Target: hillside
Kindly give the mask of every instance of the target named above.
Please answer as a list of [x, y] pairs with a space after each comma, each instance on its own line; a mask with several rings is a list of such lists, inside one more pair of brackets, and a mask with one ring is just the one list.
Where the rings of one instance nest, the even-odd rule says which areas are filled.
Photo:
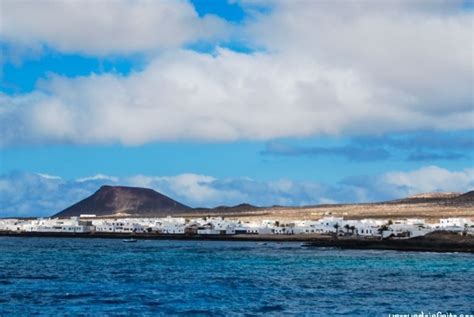
[[406, 198], [397, 200], [371, 203], [345, 204], [330, 204], [296, 207], [275, 206], [271, 207], [255, 207], [242, 209], [238, 208], [219, 209], [193, 210], [192, 216], [203, 215], [225, 215], [228, 217], [237, 217], [241, 219], [251, 218], [287, 220], [294, 219], [316, 219], [327, 216], [343, 217], [347, 219], [378, 218], [382, 219], [413, 218], [424, 218], [433, 220], [448, 217], [469, 217], [474, 219], [474, 190], [463, 194], [457, 193], [432, 193], [420, 194]]
[[53, 217], [66, 218], [83, 214], [94, 214], [100, 217], [160, 217], [169, 215], [194, 217], [209, 216], [221, 216], [242, 218], [283, 219], [299, 219], [318, 218], [330, 215], [351, 219], [370, 218], [384, 218], [391, 219], [407, 217], [416, 217], [436, 219], [442, 217], [474, 217], [474, 190], [463, 194], [455, 193], [432, 193], [420, 194], [406, 198], [391, 201], [374, 203], [321, 205], [297, 207], [274, 206], [270, 207], [259, 207], [248, 204], [242, 204], [230, 207], [220, 206], [213, 208], [191, 208], [151, 189], [143, 188], [115, 186], [102, 186], [96, 193], [54, 215]]
[[430, 193], [424, 193], [411, 196], [406, 198], [390, 201], [385, 203], [398, 204], [409, 204], [428, 203], [432, 203], [444, 205], [455, 205], [457, 204], [462, 205], [472, 203], [474, 202], [474, 191], [470, 191], [465, 193], [442, 192]]
[[98, 216], [161, 216], [190, 210], [191, 208], [151, 189], [134, 187], [114, 186], [102, 186], [97, 192], [73, 205], [54, 215], [53, 217], [66, 218], [83, 214], [94, 214]]

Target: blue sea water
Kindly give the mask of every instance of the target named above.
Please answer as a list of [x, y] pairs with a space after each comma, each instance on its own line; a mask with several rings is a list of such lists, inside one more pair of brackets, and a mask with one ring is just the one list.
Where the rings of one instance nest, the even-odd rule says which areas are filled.
[[385, 251], [302, 248], [299, 243], [269, 243], [265, 245], [253, 242], [165, 241], [141, 240], [136, 243], [125, 243], [120, 240], [104, 239], [29, 238], [0, 237], [0, 316], [59, 315], [132, 315], [167, 316], [171, 315], [210, 316], [277, 316], [281, 315], [306, 316], [385, 316], [389, 314], [431, 312], [474, 313], [474, 255], [457, 253], [424, 253]]

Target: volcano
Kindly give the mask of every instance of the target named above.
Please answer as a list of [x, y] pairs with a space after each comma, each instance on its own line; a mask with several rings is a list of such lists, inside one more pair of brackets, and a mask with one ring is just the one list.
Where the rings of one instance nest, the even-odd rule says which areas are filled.
[[172, 199], [156, 191], [146, 188], [118, 186], [102, 186], [92, 195], [67, 208], [56, 214], [52, 217], [67, 218], [84, 214], [94, 214], [99, 217], [109, 216], [112, 217], [116, 216], [145, 217], [151, 217], [171, 215], [191, 210], [191, 208]]

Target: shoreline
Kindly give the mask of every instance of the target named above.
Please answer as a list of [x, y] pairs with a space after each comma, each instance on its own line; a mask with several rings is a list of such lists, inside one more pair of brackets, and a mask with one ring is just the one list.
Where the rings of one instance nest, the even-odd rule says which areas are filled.
[[302, 247], [311, 248], [338, 248], [343, 249], [408, 251], [421, 252], [453, 252], [474, 253], [474, 238], [465, 238], [457, 235], [447, 234], [439, 234], [428, 237], [420, 237], [409, 239], [383, 239], [351, 238], [343, 237], [335, 238], [331, 236], [317, 235], [236, 235], [229, 236], [221, 235], [179, 235], [151, 234], [143, 233], [139, 234], [119, 233], [72, 233], [50, 232], [0, 232], [0, 237], [19, 237], [40, 238], [44, 237], [55, 238], [81, 238], [104, 239], [122, 239], [133, 238], [139, 240], [172, 240], [195, 241], [226, 241], [269, 242], [298, 242], [302, 243]]

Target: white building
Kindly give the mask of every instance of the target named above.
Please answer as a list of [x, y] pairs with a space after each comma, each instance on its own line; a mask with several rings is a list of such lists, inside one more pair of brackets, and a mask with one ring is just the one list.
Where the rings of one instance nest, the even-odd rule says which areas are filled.
[[147, 231], [144, 226], [130, 219], [124, 219], [116, 220], [118, 219], [110, 221], [111, 220], [104, 220], [92, 221], [95, 227], [95, 231], [98, 232], [123, 233], [142, 233]]
[[333, 234], [375, 237], [387, 237], [409, 238], [424, 235], [435, 230], [443, 230], [461, 233], [474, 234], [474, 222], [468, 218], [443, 218], [436, 224], [426, 223], [424, 219], [413, 218], [405, 219], [396, 219], [391, 221], [376, 219], [348, 220], [336, 217], [327, 217], [317, 220], [297, 220], [285, 223], [273, 220], [254, 220], [242, 222], [238, 220], [226, 219], [222, 217], [197, 218], [193, 219], [175, 218], [169, 216], [165, 218], [136, 218], [114, 219], [100, 219], [92, 217], [63, 219], [38, 218], [33, 220], [13, 219], [0, 219], [0, 231], [23, 232], [48, 232], [83, 233], [91, 231], [113, 233], [143, 233], [176, 234], [225, 235], [241, 234], [280, 235], [307, 234]]
[[75, 233], [84, 233], [92, 231], [93, 227], [91, 222], [81, 220], [77, 217], [72, 217], [69, 219], [60, 219], [56, 218], [52, 219], [48, 218], [46, 219], [42, 218], [35, 220], [33, 220], [23, 226], [24, 231], [31, 232], [52, 232]]
[[438, 227], [441, 228], [447, 228], [452, 227], [450, 228], [456, 227], [461, 228], [470, 227], [474, 225], [474, 224], [470, 219], [466, 218], [440, 218]]
[[411, 238], [425, 235], [433, 231], [433, 229], [419, 225], [410, 224], [402, 223], [395, 223], [388, 226], [388, 230], [382, 231], [382, 236], [385, 238], [391, 236], [401, 238]]
[[29, 224], [29, 220], [13, 219], [0, 219], [0, 231], [24, 231], [24, 226]]

